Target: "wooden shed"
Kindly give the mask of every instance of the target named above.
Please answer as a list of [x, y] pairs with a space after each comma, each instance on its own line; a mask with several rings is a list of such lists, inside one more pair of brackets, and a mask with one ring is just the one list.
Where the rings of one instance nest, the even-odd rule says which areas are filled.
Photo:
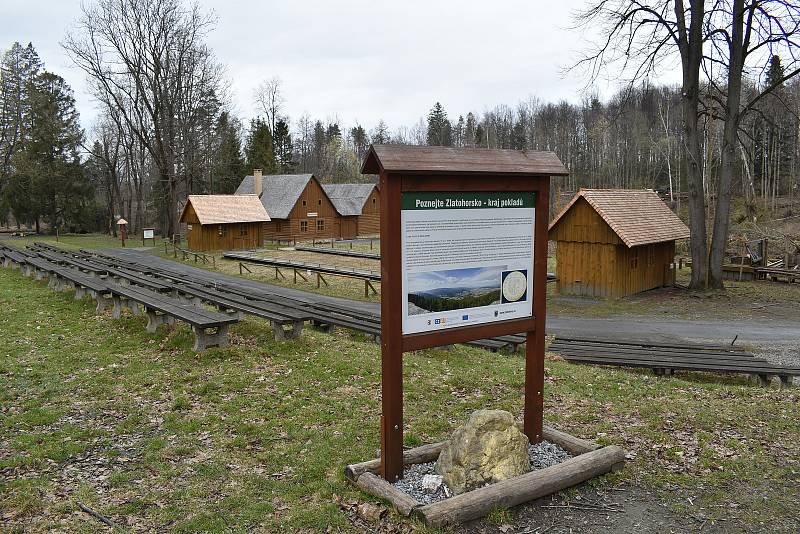
[[556, 271], [558, 292], [564, 294], [618, 298], [665, 285], [672, 280], [671, 266], [675, 255], [675, 240], [689, 238], [689, 229], [652, 190], [613, 190], [581, 189], [550, 224], [549, 239], [556, 242]]
[[190, 195], [180, 217], [181, 222], [187, 224], [187, 242], [189, 250], [200, 251], [249, 249], [263, 246], [263, 225], [271, 219], [256, 195]]
[[271, 220], [263, 225], [265, 239], [288, 240], [308, 240], [326, 238], [338, 238], [340, 234], [340, 224], [338, 212], [318, 180], [311, 174], [285, 175], [262, 175], [260, 170], [256, 169], [253, 175], [245, 177], [235, 193], [237, 195], [258, 195]]
[[323, 188], [335, 207], [340, 217], [340, 232], [339, 237], [343, 239], [350, 239], [359, 236], [376, 235], [380, 233], [380, 193], [378, 187], [372, 183], [340, 183], [338, 184], [322, 184]]

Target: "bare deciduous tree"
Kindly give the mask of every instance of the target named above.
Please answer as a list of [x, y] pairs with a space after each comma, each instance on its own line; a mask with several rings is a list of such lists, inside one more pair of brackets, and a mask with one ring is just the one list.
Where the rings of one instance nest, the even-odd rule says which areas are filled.
[[220, 81], [219, 70], [202, 39], [213, 24], [213, 19], [202, 13], [196, 4], [187, 7], [179, 0], [99, 0], [94, 6], [84, 5], [77, 31], [68, 35], [63, 45], [77, 66], [87, 74], [96, 97], [104, 108], [119, 116], [120, 121], [147, 151], [157, 171], [159, 184], [164, 193], [162, 213], [168, 235], [176, 233], [181, 180], [186, 180], [187, 131], [201, 114]]
[[[794, 60], [800, 4], [786, 0], [689, 0], [688, 6], [681, 0], [603, 0], [595, 2], [578, 17], [582, 24], [600, 24], [602, 40], [578, 65], [588, 66], [594, 79], [603, 71], [617, 69], [624, 72], [631, 84], [658, 73], [658, 69], [672, 58], [679, 56], [682, 68], [681, 107], [688, 179], [692, 266], [691, 288], [722, 288], [722, 265], [728, 236], [732, 177], [738, 144], [738, 130], [741, 117], [775, 87], [767, 87], [748, 103], [741, 105], [742, 79], [768, 54], [785, 52]], [[701, 115], [725, 121], [711, 247], [709, 255], [704, 193], [711, 177], [704, 173], [705, 154], [701, 149], [699, 119]], [[707, 92], [713, 99], [709, 102], [701, 102], [701, 74], [705, 84], [711, 84], [716, 90]], [[724, 75], [721, 81], [711, 73], [721, 69]], [[796, 69], [785, 76], [784, 81], [797, 74]]]
[[280, 118], [280, 114], [285, 100], [281, 91], [281, 79], [276, 76], [268, 80], [264, 80], [254, 91], [254, 98], [265, 114], [270, 128], [270, 132], [274, 135], [277, 122]]

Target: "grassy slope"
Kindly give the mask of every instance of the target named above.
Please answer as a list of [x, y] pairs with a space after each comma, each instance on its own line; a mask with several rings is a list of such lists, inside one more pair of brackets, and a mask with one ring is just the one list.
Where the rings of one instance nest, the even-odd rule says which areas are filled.
[[[95, 316], [90, 301], [74, 302], [71, 293], [58, 294], [14, 271], [0, 271], [0, 524], [28, 532], [56, 527], [79, 532], [96, 532], [97, 522], [75, 510], [78, 499], [132, 531], [232, 531], [321, 530], [330, 525], [357, 532], [333, 498], [370, 500], [343, 482], [342, 465], [372, 457], [378, 444], [380, 354], [376, 345], [343, 332], [331, 336], [307, 329], [298, 341], [275, 343], [264, 322], [247, 320], [233, 327], [232, 348], [194, 355], [188, 330], [183, 326], [147, 335], [142, 318]], [[626, 469], [612, 478], [659, 489], [679, 510], [701, 517], [722, 517], [755, 525], [786, 526], [796, 519], [800, 487], [800, 399], [796, 391], [769, 390], [715, 377], [656, 378], [643, 373], [578, 366], [548, 360], [546, 418], [577, 435], [623, 446], [634, 454]], [[460, 346], [451, 352], [431, 350], [406, 356], [406, 442], [416, 444], [442, 439], [474, 409], [490, 406], [521, 414], [523, 359]]]

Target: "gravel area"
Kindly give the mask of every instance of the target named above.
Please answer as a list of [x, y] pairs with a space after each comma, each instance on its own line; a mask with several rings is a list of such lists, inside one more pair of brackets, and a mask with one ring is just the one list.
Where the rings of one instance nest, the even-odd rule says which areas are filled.
[[[402, 479], [393, 484], [396, 488], [406, 493], [422, 504], [429, 504], [441, 501], [453, 495], [444, 482], [434, 491], [423, 488], [423, 480], [426, 476], [435, 475], [435, 462], [415, 464], [406, 469]], [[531, 470], [543, 469], [558, 464], [568, 459], [572, 456], [557, 444], [544, 441], [538, 444], [530, 445], [528, 449], [531, 465]]]
[[570, 454], [558, 445], [547, 441], [543, 441], [534, 445], [529, 445], [528, 451], [531, 463], [531, 469], [535, 470], [547, 468], [562, 462], [570, 458]]

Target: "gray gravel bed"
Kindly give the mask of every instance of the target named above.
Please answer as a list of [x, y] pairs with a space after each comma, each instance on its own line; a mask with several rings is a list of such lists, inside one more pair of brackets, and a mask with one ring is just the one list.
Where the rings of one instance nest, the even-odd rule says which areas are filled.
[[[423, 504], [429, 504], [441, 501], [453, 495], [444, 482], [434, 493], [422, 487], [423, 478], [427, 475], [436, 475], [435, 468], [435, 462], [426, 462], [428, 463], [415, 464], [405, 469], [403, 478], [393, 484], [397, 488]], [[547, 468], [569, 459], [571, 455], [560, 446], [546, 440], [538, 444], [530, 445], [528, 449], [531, 465], [531, 470], [537, 470]]]

